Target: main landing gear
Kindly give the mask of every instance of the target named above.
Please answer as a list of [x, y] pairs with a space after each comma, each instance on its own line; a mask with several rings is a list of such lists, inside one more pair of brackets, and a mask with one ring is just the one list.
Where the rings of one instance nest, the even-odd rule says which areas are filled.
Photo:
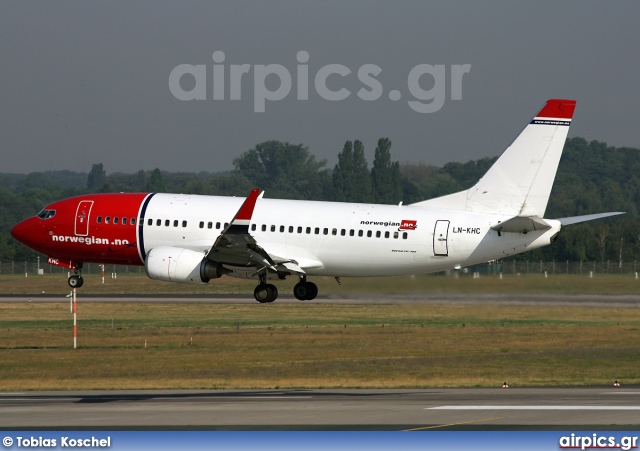
[[[266, 273], [264, 273], [259, 275], [260, 284], [254, 289], [254, 298], [261, 303], [270, 303], [276, 300], [278, 293], [276, 286], [266, 283]], [[294, 286], [294, 295], [297, 299], [302, 301], [314, 299], [318, 293], [318, 289], [315, 283], [306, 281], [306, 277], [302, 276], [300, 278], [300, 282]]]
[[83, 286], [84, 280], [80, 272], [82, 267], [82, 263], [78, 263], [74, 275], [70, 276], [68, 279], [68, 285], [72, 288], [79, 288]]
[[301, 277], [299, 283], [294, 286], [294, 295], [297, 299], [302, 301], [314, 299], [317, 295], [318, 291], [316, 284], [306, 281], [306, 277]]
[[254, 293], [254, 297], [258, 302], [263, 303], [270, 303], [276, 300], [278, 293], [276, 286], [266, 283], [266, 272], [259, 275], [260, 284], [255, 288]]

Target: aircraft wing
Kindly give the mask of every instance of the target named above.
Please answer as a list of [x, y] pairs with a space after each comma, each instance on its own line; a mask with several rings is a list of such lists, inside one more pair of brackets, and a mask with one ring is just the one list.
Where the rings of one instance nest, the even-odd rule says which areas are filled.
[[256, 267], [256, 272], [268, 269], [274, 272], [283, 272], [293, 274], [305, 274], [304, 270], [299, 266], [298, 262], [273, 255], [263, 248], [249, 232], [249, 227], [257, 200], [261, 197], [262, 191], [256, 187], [247, 197], [233, 219], [217, 238], [207, 256], [208, 259], [230, 267], [239, 268]]

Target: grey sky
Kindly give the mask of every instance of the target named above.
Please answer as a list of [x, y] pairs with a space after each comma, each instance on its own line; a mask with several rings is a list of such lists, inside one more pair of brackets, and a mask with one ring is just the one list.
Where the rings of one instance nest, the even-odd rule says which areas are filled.
[[[93, 163], [103, 162], [107, 172], [160, 168], [168, 171], [230, 170], [233, 159], [257, 143], [272, 139], [306, 144], [318, 158], [326, 158], [332, 168], [346, 140], [362, 139], [370, 161], [378, 138], [387, 136], [393, 141], [392, 156], [395, 160], [440, 165], [448, 161], [462, 161], [500, 154], [547, 98], [575, 98], [578, 102], [570, 135], [605, 141], [611, 145], [640, 147], [638, 119], [640, 56], [639, 2], [539, 1], [534, 2], [414, 1], [380, 3], [363, 1], [308, 2], [94, 1], [38, 2], [0, 1], [0, 172], [25, 172], [59, 169], [88, 171]], [[293, 86], [286, 99], [266, 103], [266, 113], [254, 113], [253, 69], [242, 80], [242, 100], [229, 100], [228, 79], [225, 100], [212, 100], [213, 51], [224, 51], [226, 72], [231, 64], [281, 64], [293, 75]], [[446, 102], [439, 111], [429, 114], [416, 113], [408, 105], [407, 77], [412, 68], [424, 63], [447, 66]], [[172, 69], [181, 64], [207, 65], [207, 100], [181, 101], [172, 96], [168, 82]], [[327, 101], [315, 92], [314, 78], [320, 67], [340, 63], [353, 71], [347, 76], [331, 75], [326, 83], [333, 91], [344, 87], [352, 93], [343, 101]], [[384, 89], [378, 101], [364, 101], [355, 94], [364, 86], [357, 77], [358, 67], [373, 63], [383, 70], [376, 78]], [[303, 50], [309, 53], [309, 101], [296, 99], [296, 53]], [[462, 78], [462, 100], [450, 100], [450, 66], [470, 63], [471, 71]], [[391, 101], [388, 94], [391, 89], [401, 91], [401, 100]], [[423, 89], [430, 89], [429, 76], [421, 78]], [[266, 79], [271, 90], [278, 87], [273, 78]], [[182, 77], [183, 89], [194, 81]]]

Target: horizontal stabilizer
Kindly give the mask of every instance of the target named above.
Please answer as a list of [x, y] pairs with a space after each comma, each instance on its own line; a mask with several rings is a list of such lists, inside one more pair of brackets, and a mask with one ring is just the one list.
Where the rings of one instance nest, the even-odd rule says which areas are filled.
[[562, 226], [574, 224], [593, 220], [613, 216], [618, 215], [625, 214], [625, 212], [606, 212], [608, 213], [603, 213], [586, 215], [570, 217], [556, 219], [561, 223]]
[[551, 225], [547, 223], [544, 219], [534, 216], [525, 217], [521, 216], [517, 216], [510, 219], [499, 223], [491, 227], [492, 229], [497, 231], [500, 233], [526, 233], [534, 231], [546, 230], [551, 228]]

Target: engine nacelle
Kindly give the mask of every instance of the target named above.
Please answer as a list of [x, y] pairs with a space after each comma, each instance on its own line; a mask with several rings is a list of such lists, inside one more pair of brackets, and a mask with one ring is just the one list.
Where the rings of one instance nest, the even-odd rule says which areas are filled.
[[208, 283], [211, 279], [220, 277], [230, 271], [226, 269], [220, 264], [209, 260], [201, 253], [185, 249], [174, 247], [158, 247], [153, 249], [148, 253], [145, 265], [145, 269], [148, 277], [153, 279], [167, 281], [183, 283], [195, 283], [199, 284]]

